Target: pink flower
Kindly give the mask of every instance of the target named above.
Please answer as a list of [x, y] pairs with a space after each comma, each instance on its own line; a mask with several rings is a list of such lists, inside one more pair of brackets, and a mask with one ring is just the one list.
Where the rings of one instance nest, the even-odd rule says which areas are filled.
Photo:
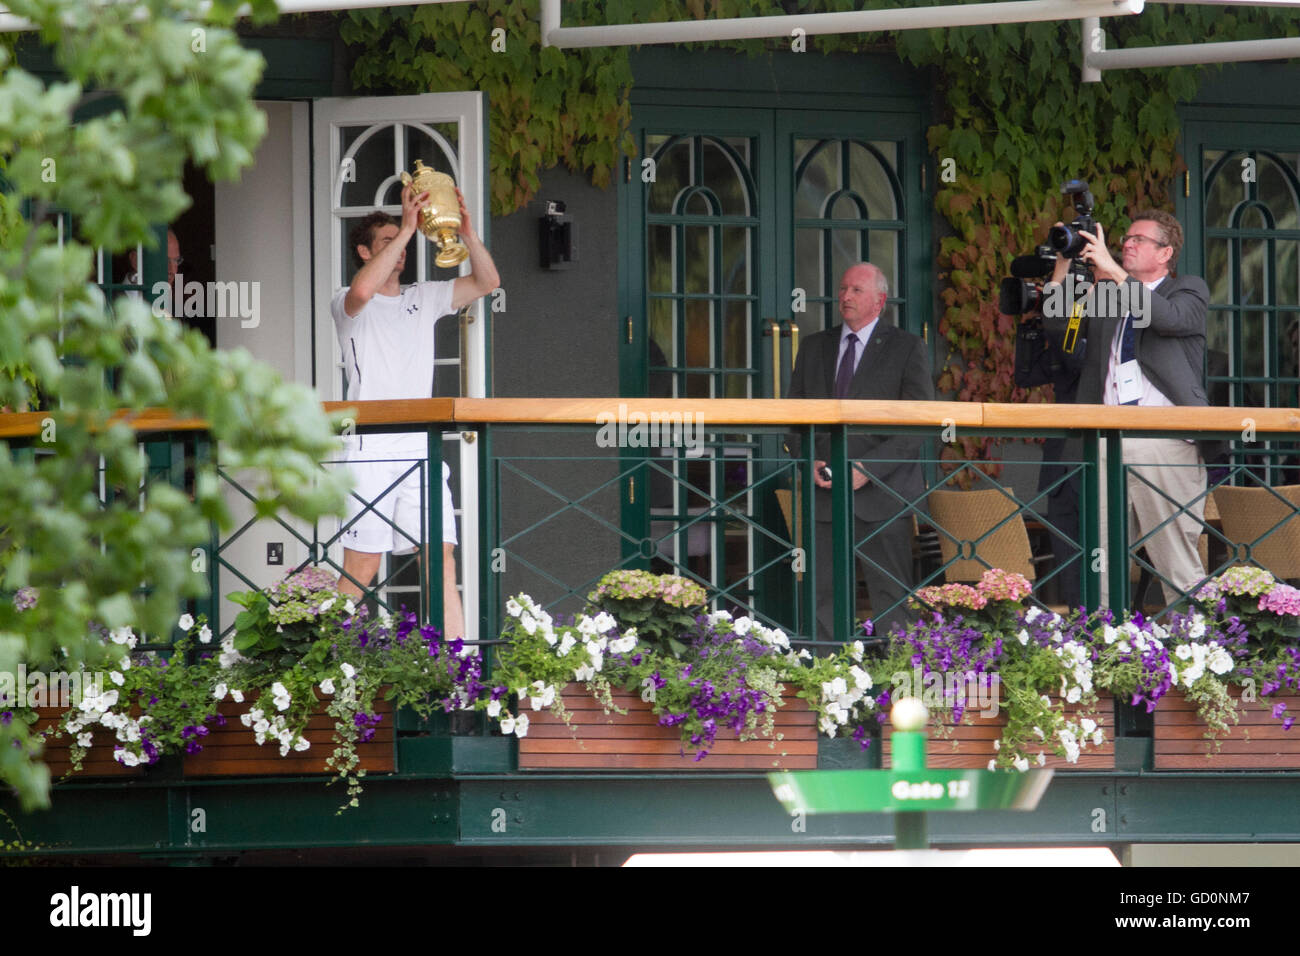
[[1260, 597], [1258, 607], [1259, 611], [1270, 611], [1279, 615], [1300, 615], [1300, 590], [1285, 584], [1277, 584], [1271, 590]]
[[988, 600], [1002, 600], [1018, 602], [1032, 594], [1032, 585], [1023, 575], [995, 568], [985, 571], [977, 587], [979, 592]]
[[962, 584], [947, 584], [940, 586], [932, 586], [920, 589], [915, 596], [919, 601], [937, 608], [948, 607], [964, 607], [977, 610], [986, 606], [987, 598], [973, 587]]

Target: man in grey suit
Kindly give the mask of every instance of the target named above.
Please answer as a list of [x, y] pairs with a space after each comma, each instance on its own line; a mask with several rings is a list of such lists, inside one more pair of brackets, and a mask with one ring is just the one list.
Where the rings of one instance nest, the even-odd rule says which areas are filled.
[[[791, 377], [789, 397], [821, 399], [933, 400], [934, 394], [928, 350], [921, 338], [878, 320], [887, 300], [888, 282], [879, 269], [867, 262], [846, 269], [840, 284], [838, 300], [843, 324], [809, 336], [800, 348]], [[923, 440], [912, 436], [855, 435], [849, 438], [849, 459], [864, 459], [853, 464], [854, 542], [870, 537], [859, 553], [860, 572], [868, 587], [877, 635], [906, 618], [904, 600], [913, 585], [912, 558], [913, 521], [910, 512], [898, 518], [906, 502], [921, 498], [925, 487], [919, 458]], [[831, 541], [830, 487], [842, 476], [822, 474], [829, 456], [829, 436], [818, 436], [813, 480], [816, 485], [816, 568], [819, 638], [844, 639], [851, 635], [834, 634]], [[797, 437], [789, 445], [796, 456], [800, 454]]]
[[[1091, 308], [1079, 335], [1088, 339], [1076, 401], [1091, 404], [1161, 406], [1205, 406], [1204, 364], [1209, 290], [1201, 278], [1173, 274], [1184, 240], [1183, 228], [1170, 213], [1145, 209], [1135, 216], [1127, 235], [1121, 238], [1122, 264], [1110, 256], [1100, 224], [1095, 235], [1080, 232], [1087, 245], [1078, 257], [1092, 265], [1098, 283], [1091, 294], [1098, 305]], [[1195, 442], [1168, 438], [1126, 438], [1123, 443], [1123, 459], [1145, 466], [1130, 469], [1128, 480], [1130, 542], [1151, 534], [1144, 546], [1161, 578], [1167, 605], [1176, 603], [1206, 576], [1196, 547], [1202, 530], [1206, 473]], [[1061, 282], [1069, 264], [1059, 257], [1052, 281]], [[1052, 317], [1046, 322], [1061, 330], [1066, 324], [1064, 317]], [[1128, 303], [1128, 311], [1109, 307], [1109, 302]], [[1118, 284], [1118, 290], [1104, 288], [1105, 282]], [[1123, 293], [1112, 298], [1104, 293], [1111, 291]], [[1106, 528], [1103, 496], [1102, 529]]]

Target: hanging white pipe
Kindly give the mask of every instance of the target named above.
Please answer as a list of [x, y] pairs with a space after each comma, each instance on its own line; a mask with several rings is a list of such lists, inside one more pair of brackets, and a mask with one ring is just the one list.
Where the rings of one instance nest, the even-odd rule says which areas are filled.
[[[424, 3], [438, 3], [467, 2], [467, 0], [276, 0], [281, 14], [288, 14], [318, 12], [334, 12], [353, 9], [418, 5]], [[0, 33], [29, 31], [35, 28], [29, 21], [0, 8]], [[239, 11], [239, 16], [247, 16], [250, 10], [246, 6]]]
[[1132, 68], [1142, 68], [1280, 59], [1300, 57], [1300, 38], [1277, 38], [1245, 41], [1237, 41], [1109, 50], [1098, 52], [1085, 51], [1084, 69], [1108, 70]]
[[1027, 0], [828, 13], [580, 27], [560, 27], [560, 0], [542, 0], [543, 44], [564, 48], [755, 39], [801, 35], [869, 32], [1060, 20], [1137, 14], [1143, 10], [1144, 0]]
[[1089, 58], [1092, 53], [1105, 50], [1105, 35], [1100, 26], [1099, 18], [1090, 17], [1081, 20], [1082, 60], [1082, 81], [1087, 82], [1098, 82], [1102, 79], [1100, 70], [1090, 65]]

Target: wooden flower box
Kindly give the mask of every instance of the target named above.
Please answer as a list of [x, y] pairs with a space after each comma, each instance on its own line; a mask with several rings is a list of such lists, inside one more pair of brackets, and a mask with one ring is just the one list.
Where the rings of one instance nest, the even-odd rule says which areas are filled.
[[[334, 752], [333, 734], [334, 718], [327, 714], [323, 703], [314, 711], [304, 735], [313, 745], [305, 751], [291, 751], [282, 758], [279, 743], [270, 740], [259, 746], [251, 729], [238, 719], [254, 705], [250, 700], [239, 705], [227, 699], [220, 710], [226, 721], [223, 727], [214, 722], [208, 724], [209, 734], [200, 739], [203, 749], [197, 753], [184, 755], [184, 775], [188, 777], [247, 775], [292, 775], [333, 773], [324, 763]], [[383, 718], [370, 741], [356, 745], [361, 767], [369, 773], [396, 771], [396, 734], [393, 708], [390, 702], [376, 700], [375, 709]], [[92, 742], [77, 777], [139, 777], [147, 772], [146, 766], [128, 767], [114, 760], [115, 732], [107, 727], [94, 725]], [[54, 780], [72, 773], [70, 746], [75, 740], [65, 733], [61, 739], [46, 739], [44, 758]], [[38, 709], [37, 730], [57, 726], [65, 710], [58, 708]]]
[[[990, 760], [997, 756], [993, 743], [1000, 738], [1007, 724], [1006, 712], [1001, 709], [996, 716], [984, 717], [974, 708], [968, 708], [960, 725], [944, 724], [948, 731], [948, 737], [938, 736], [932, 724], [926, 750], [927, 766], [933, 768], [986, 769]], [[1107, 692], [1099, 693], [1097, 705], [1084, 711], [1077, 705], [1067, 705], [1066, 712], [1071, 715], [1092, 716], [1100, 721], [1106, 739], [1099, 748], [1089, 744], [1081, 753], [1076, 763], [1071, 763], [1047, 750], [1046, 767], [1058, 770], [1115, 770], [1115, 727], [1113, 697]], [[891, 726], [885, 721], [882, 731], [883, 767], [892, 768], [890, 738]], [[1031, 762], [1031, 768], [1038, 766]]]
[[650, 705], [636, 696], [615, 690], [613, 700], [627, 714], [606, 713], [581, 684], [567, 684], [561, 691], [565, 705], [571, 716], [570, 726], [546, 709], [526, 711], [530, 722], [526, 737], [519, 739], [518, 762], [519, 770], [664, 770], [715, 771], [792, 769], [817, 769], [817, 732], [815, 716], [802, 699], [788, 695], [776, 715], [775, 732], [781, 739], [761, 737], [739, 742], [728, 728], [722, 728], [705, 758], [696, 761], [695, 754], [683, 748], [679, 728], [660, 727]]
[[[203, 750], [185, 756], [184, 773], [186, 777], [255, 775], [292, 775], [334, 773], [325, 763], [334, 751], [333, 733], [335, 720], [325, 711], [326, 703], [319, 703], [311, 718], [303, 735], [312, 745], [305, 751], [289, 750], [287, 755], [281, 757], [279, 741], [271, 740], [259, 745], [251, 728], [244, 725], [239, 718], [255, 704], [250, 700], [239, 705], [228, 699], [219, 708], [226, 724], [208, 723], [209, 734], [201, 739]], [[370, 741], [356, 744], [360, 767], [370, 773], [396, 771], [395, 719], [391, 703], [376, 699], [374, 711], [383, 717]]]
[[[113, 758], [114, 748], [117, 742], [115, 731], [100, 724], [85, 729], [92, 730], [92, 745], [86, 753], [81, 770], [74, 775], [78, 777], [139, 777], [145, 773], [146, 768], [125, 766]], [[46, 738], [43, 759], [54, 781], [74, 773], [70, 752], [76, 736], [65, 733], [59, 738]], [[37, 708], [38, 719], [34, 727], [35, 731], [53, 730], [59, 725], [67, 708]]]
[[1154, 713], [1154, 765], [1157, 770], [1277, 770], [1300, 769], [1300, 725], [1283, 731], [1282, 720], [1272, 716], [1272, 709], [1278, 702], [1287, 703], [1287, 713], [1300, 718], [1300, 695], [1288, 692], [1252, 701], [1241, 701], [1239, 686], [1230, 687], [1240, 720], [1216, 745], [1205, 737], [1205, 726], [1197, 715], [1196, 708], [1180, 691], [1172, 690], [1159, 700]]

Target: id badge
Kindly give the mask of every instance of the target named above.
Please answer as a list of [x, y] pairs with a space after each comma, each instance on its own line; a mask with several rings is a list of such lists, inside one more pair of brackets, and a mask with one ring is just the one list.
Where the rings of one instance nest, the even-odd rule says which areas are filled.
[[1143, 382], [1139, 364], [1136, 360], [1130, 360], [1120, 365], [1116, 375], [1118, 400], [1121, 405], [1140, 400], [1143, 390]]

